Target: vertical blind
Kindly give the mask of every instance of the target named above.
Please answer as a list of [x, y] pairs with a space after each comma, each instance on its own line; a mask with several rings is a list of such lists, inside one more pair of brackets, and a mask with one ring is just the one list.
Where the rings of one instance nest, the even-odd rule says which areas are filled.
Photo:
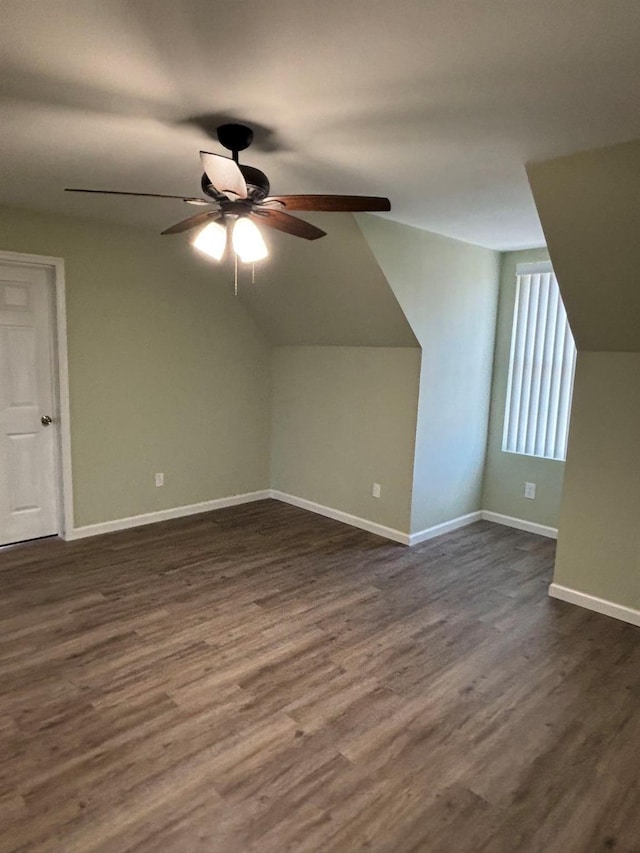
[[517, 289], [512, 334], [507, 396], [502, 449], [509, 452], [561, 460], [565, 460], [576, 354], [576, 349], [551, 263], [517, 265]]

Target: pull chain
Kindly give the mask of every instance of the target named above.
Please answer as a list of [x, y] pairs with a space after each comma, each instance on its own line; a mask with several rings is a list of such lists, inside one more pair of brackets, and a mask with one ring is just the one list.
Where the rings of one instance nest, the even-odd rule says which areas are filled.
[[234, 252], [234, 295], [237, 296], [238, 294], [238, 261], [237, 256]]
[[252, 285], [255, 284], [255, 263], [252, 262], [251, 275], [251, 281]]

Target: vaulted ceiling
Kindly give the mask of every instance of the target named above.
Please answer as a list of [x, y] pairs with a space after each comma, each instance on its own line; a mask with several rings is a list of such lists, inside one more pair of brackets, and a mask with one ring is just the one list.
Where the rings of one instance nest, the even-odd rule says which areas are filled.
[[305, 215], [306, 220], [328, 227], [327, 238], [312, 242], [294, 239], [279, 232], [271, 232], [265, 236], [270, 246], [270, 260], [256, 266], [254, 284], [249, 284], [251, 274], [247, 268], [239, 265], [239, 296], [272, 344], [280, 345], [301, 345], [419, 347], [418, 342], [389, 282], [378, 264], [370, 246], [353, 216], [349, 214], [333, 214], [328, 222], [317, 213]]
[[523, 164], [640, 136], [637, 83], [640, 78], [640, 3], [636, 0], [530, 0], [516, 3], [503, 0], [321, 0], [135, 0], [3, 0], [0, 10], [0, 202], [160, 228], [183, 216], [181, 202], [65, 196], [63, 186], [82, 186], [181, 194], [199, 191], [198, 148], [219, 150], [210, 133], [221, 120], [242, 120], [256, 127], [256, 144], [244, 160], [266, 172], [276, 192], [335, 192], [389, 195], [393, 219], [499, 250], [540, 244], [544, 241]]

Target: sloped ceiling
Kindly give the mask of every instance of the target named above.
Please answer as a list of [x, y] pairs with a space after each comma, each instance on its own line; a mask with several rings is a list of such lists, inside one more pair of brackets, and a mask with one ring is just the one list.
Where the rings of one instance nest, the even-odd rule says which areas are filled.
[[528, 165], [527, 172], [578, 350], [640, 352], [640, 140]]
[[264, 237], [270, 245], [270, 257], [263, 265], [256, 265], [255, 284], [250, 284], [250, 273], [246, 268], [240, 269], [239, 296], [260, 327], [274, 345], [299, 345], [417, 347], [418, 343], [391, 289], [352, 214], [305, 214], [305, 218], [327, 231], [327, 237], [312, 242], [269, 231]]

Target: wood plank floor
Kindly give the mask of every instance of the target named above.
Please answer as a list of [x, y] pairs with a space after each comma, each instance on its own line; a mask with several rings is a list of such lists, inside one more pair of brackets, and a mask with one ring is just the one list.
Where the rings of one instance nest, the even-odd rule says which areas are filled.
[[380, 853], [575, 853], [640, 851], [640, 630], [546, 597], [555, 547], [552, 541], [483, 522], [410, 549], [276, 502], [268, 501], [73, 543], [48, 540], [0, 551], [0, 851], [191, 853], [371, 852]]

